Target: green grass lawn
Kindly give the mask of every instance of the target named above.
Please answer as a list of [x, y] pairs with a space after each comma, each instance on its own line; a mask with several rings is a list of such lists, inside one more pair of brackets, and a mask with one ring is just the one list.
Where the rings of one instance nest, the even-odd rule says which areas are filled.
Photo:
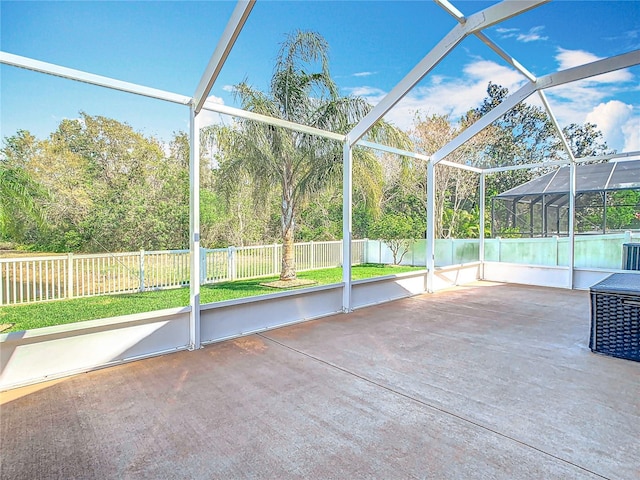
[[[189, 305], [189, 288], [174, 289], [128, 294], [100, 296], [22, 305], [8, 306], [0, 308], [0, 329], [5, 333], [94, 319], [105, 318]], [[201, 287], [201, 304], [273, 293], [280, 290], [259, 285], [278, 278], [271, 277], [251, 280], [220, 283]], [[421, 269], [414, 267], [369, 264], [352, 267], [352, 278], [355, 280], [411, 271]], [[343, 280], [341, 267], [298, 273], [299, 278], [313, 280], [320, 285], [339, 283]]]

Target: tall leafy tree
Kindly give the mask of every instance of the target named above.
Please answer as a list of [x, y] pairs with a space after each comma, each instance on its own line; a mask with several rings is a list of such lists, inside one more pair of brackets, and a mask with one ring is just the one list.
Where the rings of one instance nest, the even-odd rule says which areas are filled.
[[574, 123], [563, 128], [563, 132], [568, 142], [575, 157], [580, 158], [603, 155], [614, 152], [610, 150], [607, 144], [604, 140], [602, 132], [598, 130], [596, 125], [592, 123], [587, 123], [580, 125]]
[[[181, 139], [179, 135], [171, 145], [171, 153], [166, 155], [160, 143], [133, 130], [129, 125], [100, 116], [91, 116], [81, 112], [78, 119], [64, 119], [47, 140], [38, 141], [27, 132], [21, 131], [5, 140], [1, 160], [2, 233], [11, 240], [29, 244], [42, 250], [55, 251], [119, 251], [143, 248], [154, 249], [185, 247], [188, 237], [188, 173], [178, 147]], [[41, 212], [45, 223], [30, 214]]]
[[25, 231], [27, 220], [32, 220], [41, 226], [44, 222], [44, 212], [37, 198], [44, 198], [46, 193], [29, 175], [23, 168], [8, 166], [6, 162], [0, 161], [0, 239], [22, 239]]
[[22, 241], [30, 223], [34, 223], [39, 226], [43, 226], [45, 222], [45, 213], [42, 207], [42, 200], [48, 196], [46, 190], [36, 182], [25, 168], [25, 160], [29, 158], [39, 150], [39, 143], [35, 137], [27, 131], [19, 130], [15, 135], [4, 139], [4, 145], [0, 152], [0, 238], [7, 240], [15, 240]]
[[[247, 120], [240, 120], [234, 135], [226, 135], [219, 145], [228, 152], [219, 177], [223, 183], [236, 182], [244, 173], [249, 175], [258, 195], [267, 193], [273, 186], [277, 186], [280, 197], [280, 226], [283, 244], [283, 253], [280, 280], [292, 280], [296, 278], [294, 254], [294, 239], [298, 209], [315, 194], [322, 191], [333, 182], [339, 181], [342, 170], [342, 145], [338, 142], [309, 134]], [[243, 82], [235, 87], [243, 108], [250, 111], [330, 131], [345, 133], [371, 109], [370, 105], [362, 98], [340, 96], [329, 70], [328, 45], [325, 39], [315, 32], [299, 31], [286, 37], [279, 52], [268, 92], [264, 93]], [[374, 197], [380, 193], [379, 166], [373, 153], [358, 149], [354, 153], [354, 174]], [[371, 136], [397, 142], [406, 141], [398, 131], [382, 123], [372, 131]]]

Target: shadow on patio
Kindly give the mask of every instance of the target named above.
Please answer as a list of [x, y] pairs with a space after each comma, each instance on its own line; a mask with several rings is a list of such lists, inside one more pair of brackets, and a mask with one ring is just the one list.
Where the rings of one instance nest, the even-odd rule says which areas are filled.
[[484, 283], [428, 294], [215, 344], [195, 352], [181, 352], [101, 370], [42, 385], [1, 393], [1, 478], [535, 478], [637, 478], [640, 453], [640, 363], [594, 355], [587, 349], [589, 330], [589, 297], [586, 292]]

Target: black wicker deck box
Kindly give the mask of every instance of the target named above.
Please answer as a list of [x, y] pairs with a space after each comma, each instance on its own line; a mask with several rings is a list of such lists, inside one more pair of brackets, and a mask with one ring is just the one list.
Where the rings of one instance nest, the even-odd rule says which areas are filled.
[[640, 361], [640, 275], [634, 274], [621, 273], [612, 275], [590, 288], [591, 300], [591, 332], [589, 348], [594, 352], [631, 360]]

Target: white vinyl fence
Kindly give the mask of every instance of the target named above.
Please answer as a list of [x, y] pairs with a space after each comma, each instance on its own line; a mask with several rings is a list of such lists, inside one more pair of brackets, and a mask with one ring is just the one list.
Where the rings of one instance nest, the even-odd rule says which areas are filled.
[[[147, 251], [136, 252], [99, 254], [74, 254], [0, 259], [0, 305], [27, 303], [110, 294], [129, 293], [185, 286], [190, 283], [189, 250]], [[201, 284], [273, 276], [280, 274], [282, 252], [282, 244], [264, 246], [232, 247], [221, 249], [200, 249]], [[297, 271], [303, 271], [341, 266], [342, 262], [342, 241], [295, 243], [295, 254]], [[365, 263], [366, 240], [353, 240], [352, 245], [352, 264]]]

